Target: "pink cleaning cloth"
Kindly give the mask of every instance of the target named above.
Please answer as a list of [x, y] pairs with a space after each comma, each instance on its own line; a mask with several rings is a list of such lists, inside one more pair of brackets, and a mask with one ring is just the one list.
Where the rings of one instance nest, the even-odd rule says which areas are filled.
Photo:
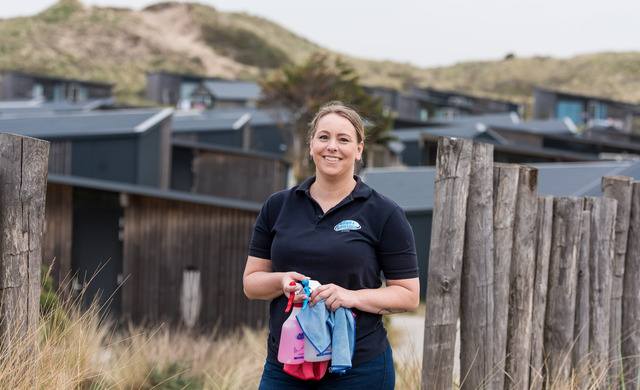
[[304, 361], [303, 363], [294, 365], [290, 364], [284, 364], [284, 371], [291, 375], [300, 379], [307, 380], [311, 379], [320, 380], [324, 375], [326, 373], [329, 362], [329, 360], [323, 360], [325, 361], [311, 362]]

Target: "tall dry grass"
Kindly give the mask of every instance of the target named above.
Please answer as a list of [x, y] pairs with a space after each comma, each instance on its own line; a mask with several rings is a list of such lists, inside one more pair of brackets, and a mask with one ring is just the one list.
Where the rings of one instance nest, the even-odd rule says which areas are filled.
[[[215, 329], [205, 333], [173, 328], [163, 325], [151, 328], [139, 326], [115, 324], [105, 313], [96, 300], [87, 307], [83, 308], [82, 293], [64, 298], [64, 294], [58, 294], [58, 299], [52, 305], [50, 297], [45, 300], [47, 304], [41, 307], [41, 318], [38, 331], [6, 346], [0, 360], [0, 389], [88, 389], [93, 390], [114, 389], [257, 389], [266, 353], [266, 330], [241, 329], [233, 333], [222, 335]], [[31, 353], [34, 345], [38, 346], [36, 353]]]
[[[245, 328], [224, 336], [214, 328], [209, 333], [197, 332], [161, 325], [152, 328], [127, 324], [118, 326], [106, 316], [95, 300], [88, 308], [83, 308], [81, 296], [63, 298], [55, 308], [49, 307], [41, 313], [41, 322], [37, 333], [25, 337], [2, 354], [0, 368], [0, 389], [85, 389], [92, 390], [115, 389], [204, 389], [257, 389], [266, 353], [267, 329], [255, 330]], [[404, 390], [421, 388], [422, 347], [416, 344], [410, 358], [396, 364], [396, 389]], [[541, 388], [557, 390], [608, 388], [607, 378], [594, 376], [594, 371], [585, 365], [581, 372], [574, 372], [568, 381], [546, 380]], [[403, 335], [393, 325], [394, 317], [385, 320], [392, 346], [398, 345]], [[464, 380], [455, 379], [452, 388], [464, 387]], [[35, 344], [39, 345], [37, 353], [29, 355], [29, 349]], [[34, 359], [23, 359], [31, 355]]]

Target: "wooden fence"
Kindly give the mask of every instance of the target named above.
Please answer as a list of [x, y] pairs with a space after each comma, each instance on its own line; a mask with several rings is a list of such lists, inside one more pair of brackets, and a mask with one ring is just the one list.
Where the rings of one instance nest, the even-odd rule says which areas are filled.
[[[37, 332], [39, 321], [39, 303], [41, 272], [41, 254], [44, 218], [49, 142], [0, 132], [0, 365], [8, 357], [11, 362], [32, 358], [37, 350]], [[27, 344], [26, 348], [15, 347]], [[18, 357], [14, 354], [24, 355]]]
[[[556, 197], [538, 194], [537, 168], [523, 165], [493, 163], [493, 146], [469, 140], [441, 137], [438, 141], [431, 243], [427, 286], [422, 375], [422, 389], [451, 389], [456, 382], [462, 389], [638, 388], [640, 360], [640, 184], [627, 177], [607, 176], [602, 178], [602, 197]], [[454, 360], [460, 358], [460, 375], [454, 378]], [[455, 355], [458, 323], [460, 334], [459, 357]]]

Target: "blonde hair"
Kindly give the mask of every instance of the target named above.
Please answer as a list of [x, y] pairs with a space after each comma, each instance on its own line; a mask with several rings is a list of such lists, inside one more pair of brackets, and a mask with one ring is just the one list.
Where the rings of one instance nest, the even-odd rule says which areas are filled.
[[323, 105], [318, 111], [315, 116], [309, 124], [309, 139], [312, 139], [315, 133], [318, 121], [327, 114], [336, 114], [348, 120], [352, 124], [355, 129], [358, 143], [364, 141], [365, 137], [364, 124], [359, 114], [353, 109], [338, 101], [333, 101]]

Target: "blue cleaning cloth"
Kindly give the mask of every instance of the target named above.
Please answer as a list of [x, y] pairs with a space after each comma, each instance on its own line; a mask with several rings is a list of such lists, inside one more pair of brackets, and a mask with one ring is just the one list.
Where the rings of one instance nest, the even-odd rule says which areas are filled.
[[301, 328], [307, 338], [316, 349], [320, 352], [325, 352], [331, 346], [332, 352], [330, 371], [342, 374], [352, 367], [351, 363], [354, 351], [355, 341], [355, 321], [354, 316], [351, 310], [341, 307], [334, 312], [326, 308], [324, 299], [313, 306], [309, 306], [300, 312], [296, 317]]

